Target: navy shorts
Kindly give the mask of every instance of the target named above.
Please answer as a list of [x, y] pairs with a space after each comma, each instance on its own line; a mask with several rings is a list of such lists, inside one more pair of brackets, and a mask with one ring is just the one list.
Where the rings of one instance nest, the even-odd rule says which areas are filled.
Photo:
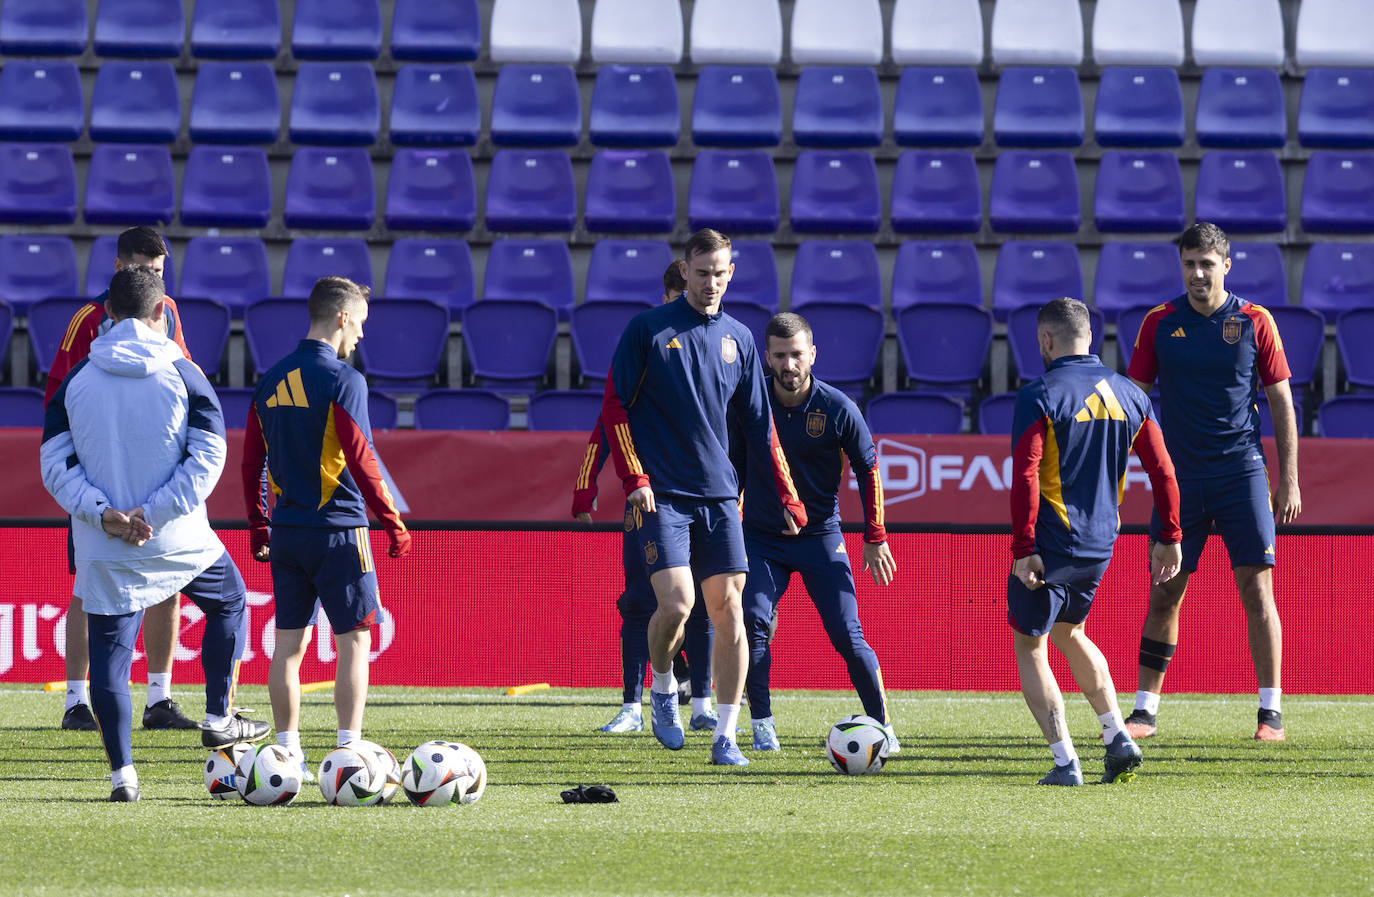
[[1035, 590], [1028, 589], [1015, 575], [1009, 575], [1007, 589], [1008, 621], [1016, 631], [1029, 636], [1044, 636], [1057, 621], [1074, 625], [1082, 623], [1088, 615], [1096, 589], [1107, 569], [1110, 559], [1077, 559], [1049, 552], [1039, 551], [1044, 567], [1045, 585]]
[[[627, 503], [624, 534], [622, 544], [625, 588], [616, 603], [620, 616], [626, 619], [648, 620], [657, 611], [657, 599], [652, 587], [636, 534], [636, 522], [643, 516]], [[701, 599], [699, 579], [694, 573], [696, 600], [691, 613], [692, 617], [702, 619], [706, 617], [705, 603]]]
[[738, 504], [735, 500], [697, 500], [663, 496], [656, 498], [656, 512], [632, 515], [630, 523], [636, 534], [641, 557], [650, 576], [661, 570], [676, 567], [690, 567], [697, 578], [702, 579], [725, 573], [743, 573], [749, 570]]
[[303, 527], [273, 526], [271, 536], [270, 555], [275, 607], [276, 627], [280, 629], [301, 629], [314, 624], [321, 606], [334, 632], [348, 632], [374, 625], [380, 607], [378, 585], [366, 526], [348, 529], [318, 529]]
[[[1275, 565], [1275, 526], [1266, 470], [1260, 469], [1233, 476], [1198, 479], [1180, 479], [1180, 522], [1182, 530], [1182, 569], [1191, 572], [1197, 571], [1199, 559], [1210, 533], [1214, 530], [1220, 534], [1233, 567]], [[1150, 528], [1150, 540], [1158, 541], [1162, 523], [1155, 511]]]

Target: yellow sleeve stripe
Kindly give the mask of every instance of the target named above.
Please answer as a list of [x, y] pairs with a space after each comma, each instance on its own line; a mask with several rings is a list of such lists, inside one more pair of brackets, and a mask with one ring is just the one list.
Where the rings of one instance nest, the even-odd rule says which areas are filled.
[[800, 501], [800, 499], [790, 474], [790, 468], [782, 448], [779, 444], [774, 449], [779, 471], [781, 475], [788, 493], [788, 497]]
[[590, 475], [599, 446], [590, 442], [587, 446], [582, 463], [580, 467], [575, 487], [578, 490], [584, 490], [590, 487]]
[[877, 464], [875, 458], [875, 466], [872, 474], [874, 485], [874, 523], [878, 526], [885, 526], [885, 499], [882, 482], [881, 469]]
[[629, 473], [637, 475], [643, 475], [644, 471], [637, 457], [631, 432], [627, 423], [615, 424], [615, 433], [625, 459]]
[[69, 351], [82, 322], [97, 309], [93, 304], [85, 304], [70, 320], [61, 345], [61, 351]]

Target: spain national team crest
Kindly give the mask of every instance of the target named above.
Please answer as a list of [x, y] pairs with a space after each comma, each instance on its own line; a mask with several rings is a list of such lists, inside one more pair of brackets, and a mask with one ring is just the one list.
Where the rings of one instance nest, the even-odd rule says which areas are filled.
[[1239, 319], [1232, 318], [1224, 322], [1222, 328], [1222, 337], [1225, 342], [1229, 344], [1235, 344], [1240, 341], [1242, 333], [1242, 324]]
[[824, 434], [826, 426], [826, 414], [822, 412], [808, 412], [806, 422], [806, 434], [813, 438], [818, 438]]
[[655, 542], [651, 541], [646, 543], [644, 551], [647, 565], [654, 565], [658, 559], [658, 550]]
[[738, 345], [735, 339], [730, 336], [723, 336], [721, 339], [721, 355], [725, 364], [733, 364], [736, 360], [738, 356]]

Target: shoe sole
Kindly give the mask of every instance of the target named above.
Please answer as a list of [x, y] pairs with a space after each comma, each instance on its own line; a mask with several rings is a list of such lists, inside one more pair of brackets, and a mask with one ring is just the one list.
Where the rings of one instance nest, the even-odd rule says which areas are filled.
[[1124, 784], [1131, 781], [1135, 776], [1135, 770], [1139, 768], [1142, 762], [1142, 758], [1134, 758], [1134, 761], [1129, 761], [1125, 767], [1114, 774], [1109, 772], [1105, 773], [1100, 782], [1102, 784]]
[[1130, 735], [1133, 740], [1138, 740], [1155, 736], [1157, 733], [1157, 726], [1130, 722], [1126, 722], [1124, 726], [1125, 731]]

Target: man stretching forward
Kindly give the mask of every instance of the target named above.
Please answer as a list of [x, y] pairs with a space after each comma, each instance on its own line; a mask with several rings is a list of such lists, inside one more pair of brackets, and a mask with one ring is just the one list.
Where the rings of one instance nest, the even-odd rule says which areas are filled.
[[729, 450], [729, 415], [737, 415], [747, 450], [769, 466], [788, 532], [795, 533], [807, 522], [806, 511], [796, 494], [774, 429], [758, 355], [749, 329], [722, 311], [722, 302], [733, 271], [729, 238], [711, 229], [692, 234], [683, 250], [687, 289], [683, 297], [634, 317], [617, 345], [607, 382], [602, 415], [615, 465], [636, 514], [632, 521], [658, 606], [649, 624], [652, 726], [657, 739], [672, 751], [684, 745], [672, 667], [695, 596], [694, 572], [714, 628], [713, 675], [717, 688], [718, 717], [711, 757], [716, 765], [748, 765], [734, 741], [747, 657], [740, 596], [748, 567], [738, 506], [739, 483]]
[[1040, 785], [1082, 785], [1082, 768], [1069, 735], [1062, 696], [1048, 662], [1046, 634], [1066, 658], [1074, 678], [1098, 716], [1106, 749], [1103, 784], [1126, 779], [1141, 762], [1141, 752], [1125, 729], [1106, 660], [1083, 629], [1094, 593], [1109, 564], [1119, 525], [1118, 506], [1130, 450], [1134, 448], [1150, 478], [1161, 527], [1151, 553], [1151, 579], [1158, 584], [1177, 574], [1180, 560], [1179, 495], [1172, 465], [1147, 396], [1090, 354], [1091, 332], [1088, 308], [1076, 299], [1060, 298], [1045, 305], [1038, 314], [1037, 337], [1047, 372], [1018, 391], [1014, 412], [1011, 492], [1013, 569], [1007, 584], [1008, 619], [1015, 632], [1015, 652], [1024, 698], [1049, 744], [1056, 764]]

